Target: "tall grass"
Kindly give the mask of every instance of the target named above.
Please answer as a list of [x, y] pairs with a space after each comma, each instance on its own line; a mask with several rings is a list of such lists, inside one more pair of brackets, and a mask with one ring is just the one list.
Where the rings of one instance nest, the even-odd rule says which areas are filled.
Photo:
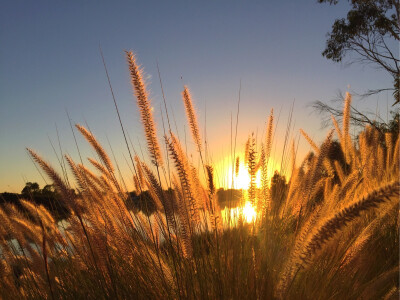
[[[128, 210], [129, 194], [117, 178], [111, 159], [93, 134], [80, 124], [75, 126], [97, 153], [99, 160], [88, 158], [97, 173], [65, 156], [76, 184], [77, 194], [46, 161], [30, 148], [28, 152], [54, 183], [61, 196], [59, 201], [72, 213], [65, 221], [57, 222], [49, 211], [26, 200], [21, 200], [21, 207], [6, 205], [0, 208], [0, 297], [4, 299], [26, 298], [85, 299], [279, 299], [394, 299], [399, 292], [398, 274], [399, 256], [398, 250], [399, 138], [389, 133], [382, 140], [374, 128], [367, 127], [353, 140], [349, 134], [350, 94], [346, 97], [342, 129], [333, 117], [333, 128], [319, 147], [305, 132], [300, 131], [314, 150], [296, 167], [296, 150], [292, 142], [291, 176], [287, 182], [278, 174], [268, 179], [267, 167], [273, 141], [273, 115], [272, 110], [267, 125], [265, 140], [258, 154], [254, 137], [250, 137], [246, 145], [245, 160], [251, 179], [247, 199], [256, 210], [258, 216], [248, 223], [242, 209], [236, 222], [225, 224], [217, 200], [213, 166], [203, 159], [199, 171], [191, 162], [175, 134], [169, 130], [162, 142], [158, 140], [145, 84], [135, 58], [131, 52], [126, 53], [132, 84], [143, 124], [151, 166], [135, 156], [133, 179], [138, 195], [147, 190], [152, 198], [142, 198], [146, 205], [153, 205], [156, 209], [152, 216]], [[201, 156], [202, 143], [193, 100], [186, 85], [182, 94], [193, 139]], [[260, 189], [255, 186], [255, 174], [259, 168], [262, 172]], [[161, 148], [164, 142], [169, 155], [163, 158]], [[165, 167], [164, 160], [170, 161], [174, 170]], [[240, 165], [236, 159], [236, 175]], [[340, 140], [334, 140], [334, 130]]]

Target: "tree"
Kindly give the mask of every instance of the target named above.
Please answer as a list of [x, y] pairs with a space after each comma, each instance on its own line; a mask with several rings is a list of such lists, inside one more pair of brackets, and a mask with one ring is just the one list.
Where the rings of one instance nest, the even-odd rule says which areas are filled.
[[[364, 63], [370, 63], [388, 72], [393, 78], [393, 88], [389, 88], [373, 90], [369, 90], [365, 95], [369, 95], [388, 90], [392, 90], [394, 98], [394, 105], [400, 102], [399, 87], [400, 84], [399, 79], [400, 73], [398, 53], [398, 44], [400, 40], [400, 0], [349, 0], [351, 7], [346, 18], [336, 19], [329, 34], [325, 49], [322, 53], [323, 56], [335, 62], [340, 62], [348, 54], [355, 53], [357, 58], [353, 61]], [[319, 3], [328, 3], [332, 5], [337, 4], [339, 0], [318, 0]]]
[[48, 184], [46, 185], [45, 185], [41, 191], [41, 192], [43, 196], [50, 195], [50, 196], [54, 195], [56, 191], [54, 185], [52, 184]]
[[[67, 217], [71, 213], [62, 201], [60, 201], [60, 196], [55, 188], [54, 184], [47, 184], [41, 190], [38, 183], [34, 182], [27, 182], [21, 192], [22, 196], [16, 195], [16, 200], [9, 195], [5, 195], [8, 197], [6, 198], [2, 195], [1, 195], [5, 202], [15, 202], [23, 211], [23, 208], [19, 201], [20, 198], [31, 201], [37, 205], [42, 205], [51, 212], [56, 219], [62, 219]], [[71, 189], [71, 193], [75, 194], [75, 190]]]
[[21, 194], [31, 196], [35, 194], [39, 193], [40, 190], [39, 185], [38, 183], [34, 182], [35, 183], [29, 182], [28, 181], [23, 189], [22, 188]]
[[[377, 129], [382, 137], [385, 132], [390, 132], [394, 134], [398, 134], [399, 130], [399, 124], [400, 110], [396, 108], [390, 112], [390, 120], [385, 121], [378, 115], [370, 111], [366, 111], [362, 112], [352, 105], [350, 105], [350, 120], [351, 124], [355, 126], [362, 127], [369, 125]], [[315, 101], [310, 105], [319, 116], [322, 116], [322, 127], [326, 127], [330, 125], [332, 121], [331, 116], [334, 116], [339, 123], [343, 117], [343, 107], [333, 107], [328, 104], [321, 101]], [[334, 103], [338, 103], [342, 104], [344, 100], [344, 96], [339, 94], [338, 98], [333, 100]]]
[[274, 216], [278, 216], [278, 215], [285, 200], [286, 199], [288, 186], [286, 182], [286, 178], [277, 171], [275, 171], [273, 176], [271, 179], [271, 185], [270, 189], [271, 197], [271, 211]]

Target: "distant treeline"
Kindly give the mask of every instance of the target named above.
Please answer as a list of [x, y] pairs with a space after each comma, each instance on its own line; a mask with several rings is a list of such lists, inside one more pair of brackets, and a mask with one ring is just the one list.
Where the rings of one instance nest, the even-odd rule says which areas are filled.
[[[25, 199], [30, 200], [38, 205], [42, 205], [51, 212], [55, 218], [60, 220], [68, 217], [70, 213], [66, 207], [62, 205], [62, 201], [59, 201], [60, 197], [53, 185], [47, 185], [42, 188], [35, 182], [28, 182], [21, 192], [22, 193], [7, 193], [9, 192], [0, 193], [0, 206], [9, 203], [17, 205], [21, 210], [23, 209], [20, 203], [20, 199]], [[133, 192], [129, 192], [125, 202], [128, 209], [136, 212], [141, 211], [146, 214], [150, 215], [155, 212], [156, 206], [149, 192], [145, 191], [140, 194]], [[221, 188], [216, 193], [219, 205], [220, 205], [221, 209], [228, 206], [233, 207], [240, 205], [240, 200], [243, 198], [241, 190], [229, 189], [225, 190]], [[169, 199], [173, 199], [173, 208], [176, 212], [178, 209], [176, 199], [175, 197], [169, 197]], [[174, 195], [173, 189], [169, 189], [164, 192]], [[74, 190], [73, 192], [78, 196]]]
[[60, 196], [55, 190], [54, 185], [45, 185], [41, 190], [38, 183], [27, 182], [25, 186], [22, 190], [20, 194], [16, 193], [11, 193], [5, 192], [0, 194], [0, 205], [4, 206], [8, 203], [13, 204], [23, 210], [23, 209], [20, 203], [20, 199], [30, 200], [38, 205], [42, 205], [51, 212], [55, 218], [60, 220], [68, 217], [70, 213], [68, 209], [64, 206], [60, 200]]

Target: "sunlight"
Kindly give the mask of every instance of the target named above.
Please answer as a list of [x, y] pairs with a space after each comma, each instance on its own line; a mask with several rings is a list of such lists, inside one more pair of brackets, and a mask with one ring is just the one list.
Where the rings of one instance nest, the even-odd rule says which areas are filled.
[[[216, 169], [220, 171], [222, 181], [218, 182], [219, 186], [225, 189], [229, 189], [230, 188], [246, 190], [249, 188], [250, 182], [250, 176], [248, 170], [247, 165], [244, 164], [243, 158], [243, 154], [239, 155], [240, 159], [239, 167], [238, 172], [236, 177], [235, 167], [232, 168], [232, 159], [228, 156], [219, 161], [216, 165]], [[274, 160], [270, 158], [268, 165], [267, 177], [270, 179], [274, 172], [275, 165]], [[259, 169], [256, 173], [256, 187], [261, 189], [261, 170]], [[233, 178], [233, 184], [231, 183]]]
[[256, 217], [256, 211], [254, 207], [253, 207], [249, 201], [248, 200], [243, 208], [243, 215], [247, 223], [252, 223], [250, 222], [255, 221]]
[[250, 223], [256, 220], [257, 214], [256, 210], [255, 209], [251, 204], [249, 201], [246, 201], [245, 205], [231, 208], [225, 207], [225, 208], [221, 210], [222, 219], [224, 224], [229, 226], [234, 225], [232, 226], [237, 226], [239, 218], [241, 215], [243, 217], [243, 221], [247, 223]]
[[240, 168], [239, 166], [239, 171], [237, 175], [234, 179], [234, 188], [239, 189], [248, 189], [250, 182], [250, 176], [248, 172], [243, 163], [242, 162]]

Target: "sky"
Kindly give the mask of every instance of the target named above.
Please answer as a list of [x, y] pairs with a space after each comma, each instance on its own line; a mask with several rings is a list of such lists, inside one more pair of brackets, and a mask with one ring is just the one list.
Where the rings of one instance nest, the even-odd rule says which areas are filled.
[[[153, 107], [159, 137], [162, 137], [161, 107], [163, 103], [157, 68], [158, 63], [170, 116], [181, 138], [191, 150], [194, 146], [187, 127], [181, 96], [184, 84], [190, 88], [204, 139], [205, 133], [213, 162], [219, 166], [231, 151], [231, 118], [235, 127], [239, 89], [241, 98], [238, 128], [237, 147], [243, 149], [247, 136], [253, 132], [260, 141], [272, 107], [279, 122], [276, 133], [277, 150], [283, 142], [290, 107], [294, 102], [293, 119], [293, 137], [297, 137], [299, 129], [303, 129], [319, 143], [328, 131], [321, 128], [321, 117], [309, 107], [315, 99], [326, 102], [337, 97], [338, 91], [364, 92], [369, 89], [391, 87], [392, 79], [384, 72], [366, 65], [331, 62], [322, 56], [328, 32], [336, 18], [345, 16], [348, 9], [347, 0], [335, 6], [309, 1], [104, 1], [15, 1], [4, 0], [0, 7], [0, 191], [20, 192], [27, 181], [36, 181], [42, 186], [46, 183], [29, 157], [25, 148], [32, 148], [59, 170], [56, 153], [60, 156], [60, 148], [79, 162], [79, 158], [67, 115], [67, 111], [72, 123], [86, 124], [108, 151], [113, 150], [123, 174], [130, 174], [125, 160], [128, 156], [116, 113], [99, 51], [101, 45], [123, 123], [136, 150], [140, 153], [146, 151], [139, 113], [132, 92], [124, 50], [133, 50], [143, 68]], [[385, 116], [392, 101], [390, 93], [384, 93], [364, 100], [353, 100], [358, 109], [376, 111]], [[79, 147], [85, 157], [94, 155], [81, 136], [75, 131]], [[306, 141], [300, 139], [299, 156], [304, 155], [310, 148]]]

